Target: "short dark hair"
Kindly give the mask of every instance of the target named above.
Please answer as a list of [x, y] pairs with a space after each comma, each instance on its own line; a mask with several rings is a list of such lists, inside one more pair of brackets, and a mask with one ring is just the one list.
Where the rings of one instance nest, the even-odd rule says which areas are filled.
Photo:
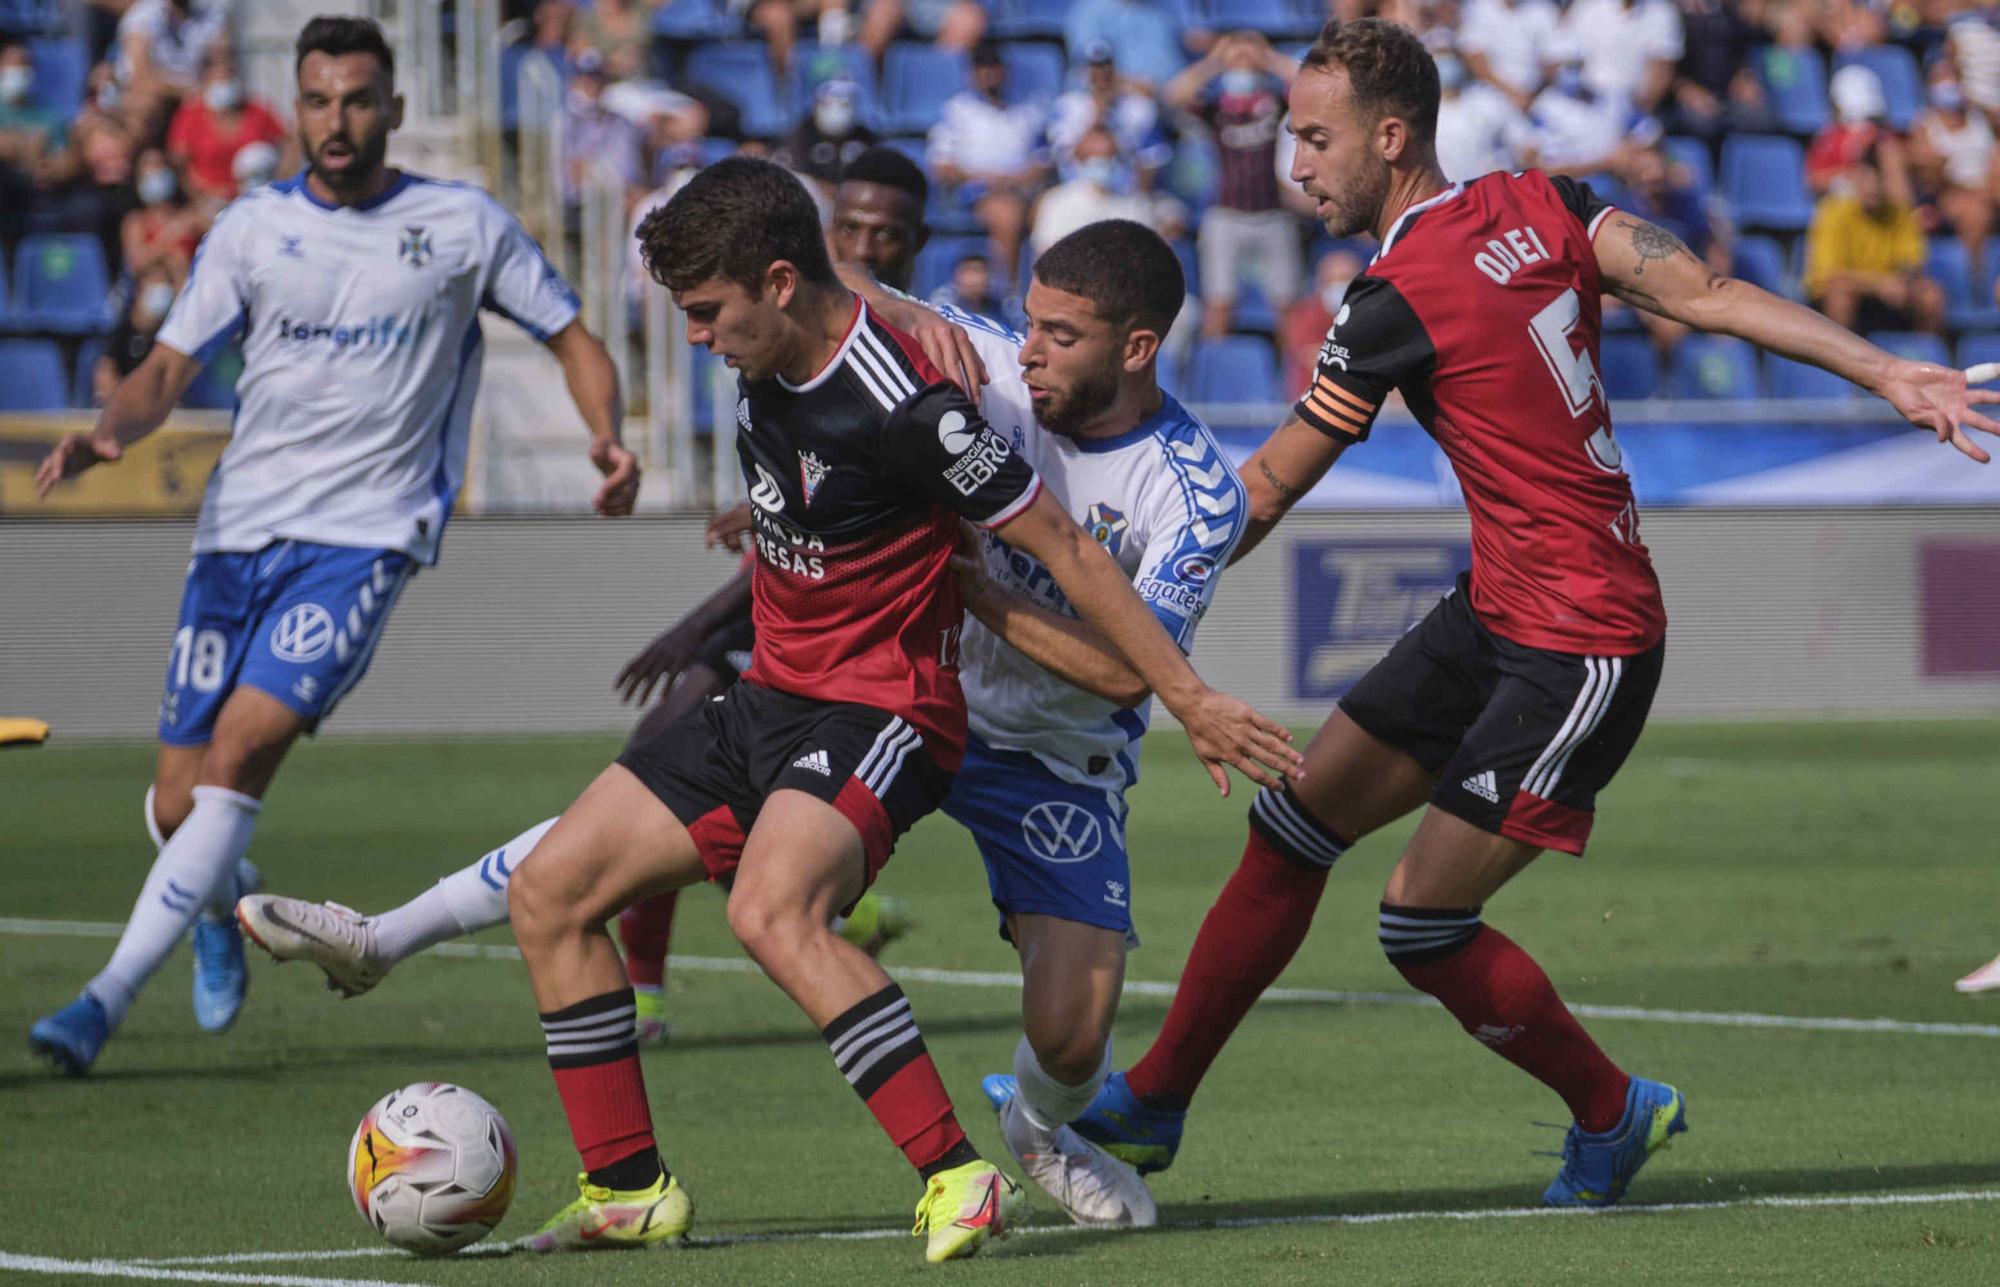
[[1435, 62], [1417, 35], [1402, 25], [1379, 18], [1365, 18], [1349, 22], [1328, 20], [1302, 61], [1303, 68], [1331, 71], [1337, 68], [1346, 71], [1355, 108], [1372, 122], [1390, 114], [1403, 120], [1424, 144], [1434, 143], [1441, 92]]
[[899, 190], [910, 196], [920, 211], [926, 206], [929, 194], [929, 183], [921, 167], [903, 153], [892, 147], [874, 146], [860, 153], [839, 173], [838, 182], [864, 182]]
[[373, 54], [393, 83], [394, 76], [394, 55], [379, 25], [369, 18], [322, 15], [309, 20], [301, 30], [296, 43], [295, 75], [309, 53], [320, 52], [332, 56], [360, 53]]
[[789, 170], [768, 161], [735, 155], [702, 169], [666, 203], [648, 214], [637, 229], [643, 263], [651, 276], [671, 291], [682, 292], [719, 277], [757, 292], [772, 262], [789, 261], [806, 281], [826, 286], [836, 281], [816, 206], [799, 180]]
[[1034, 277], [1048, 287], [1091, 300], [1099, 316], [1120, 326], [1138, 325], [1165, 336], [1185, 301], [1185, 278], [1179, 261], [1167, 242], [1151, 229], [1133, 220], [1113, 219], [1090, 224], [1056, 241], [1034, 262]]

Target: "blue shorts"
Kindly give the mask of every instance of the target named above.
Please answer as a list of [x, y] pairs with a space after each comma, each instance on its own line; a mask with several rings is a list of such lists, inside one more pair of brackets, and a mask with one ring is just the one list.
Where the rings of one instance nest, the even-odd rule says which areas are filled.
[[169, 660], [159, 722], [160, 742], [176, 747], [209, 743], [218, 714], [229, 694], [243, 684], [271, 695], [295, 711], [312, 731], [364, 674], [396, 600], [417, 566], [402, 552], [278, 541], [254, 553], [216, 552], [197, 554], [190, 564]]
[[1129, 866], [1125, 834], [1127, 809], [1121, 793], [1063, 782], [1031, 754], [991, 749], [969, 739], [963, 762], [940, 809], [970, 831], [985, 863], [993, 902], [1002, 913], [1001, 936], [1008, 937], [1004, 916], [1009, 913], [1042, 914], [1122, 932], [1134, 943]]

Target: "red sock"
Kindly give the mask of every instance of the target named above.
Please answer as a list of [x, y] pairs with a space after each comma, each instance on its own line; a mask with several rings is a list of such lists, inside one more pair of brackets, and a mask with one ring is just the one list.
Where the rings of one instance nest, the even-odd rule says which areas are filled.
[[1306, 935], [1327, 881], [1328, 870], [1304, 866], [1284, 856], [1261, 832], [1253, 829], [1239, 866], [1205, 918], [1189, 956], [1162, 1031], [1142, 1059], [1126, 1073], [1128, 1086], [1137, 1094], [1162, 1106], [1185, 1106], [1244, 1015], [1290, 962]]
[[541, 1017], [551, 1066], [575, 1144], [587, 1171], [596, 1172], [639, 1151], [656, 1147], [637, 1048], [632, 994], [629, 989], [594, 997]]
[[628, 980], [633, 986], [662, 987], [679, 891], [671, 891], [645, 899], [627, 908], [618, 918], [619, 939], [625, 950], [625, 963]]
[[1437, 998], [1472, 1036], [1558, 1093], [1586, 1132], [1611, 1130], [1623, 1118], [1629, 1077], [1608, 1059], [1567, 1008], [1541, 968], [1525, 951], [1491, 926], [1482, 926], [1465, 947], [1440, 960], [1396, 965], [1410, 985]]
[[977, 1158], [955, 1116], [953, 1107], [900, 988], [892, 984], [837, 1016], [822, 1032], [839, 1067], [891, 1139], [923, 1177]]

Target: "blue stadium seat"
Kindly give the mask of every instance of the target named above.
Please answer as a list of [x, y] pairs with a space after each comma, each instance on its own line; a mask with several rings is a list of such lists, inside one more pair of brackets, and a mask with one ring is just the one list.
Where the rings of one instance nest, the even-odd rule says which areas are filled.
[[842, 75], [855, 82], [858, 88], [859, 120], [874, 128], [879, 122], [879, 96], [874, 62], [858, 44], [824, 47], [814, 42], [803, 42], [795, 48], [792, 61], [791, 100], [800, 114], [811, 112], [815, 90], [820, 83]]
[[899, 42], [890, 46], [884, 55], [881, 89], [884, 131], [896, 134], [923, 134], [937, 122], [945, 101], [968, 87], [968, 64], [964, 55], [915, 42]]
[[1670, 360], [1669, 389], [1671, 396], [1682, 399], [1709, 400], [1755, 399], [1760, 393], [1755, 349], [1744, 341], [1729, 337], [1696, 334], [1683, 339], [1675, 349]]
[[1228, 336], [1218, 339], [1198, 341], [1193, 348], [1190, 369], [1184, 382], [1188, 397], [1194, 402], [1248, 404], [1277, 402], [1283, 400], [1276, 357], [1272, 346], [1264, 339], [1246, 336]]
[[687, 81], [720, 94], [735, 103], [742, 112], [744, 132], [752, 136], [770, 138], [788, 133], [793, 118], [780, 92], [766, 46], [759, 42], [727, 41], [695, 46], [689, 57], [686, 72]]
[[1941, 283], [1946, 291], [1949, 326], [1955, 330], [1981, 330], [2000, 329], [2000, 305], [1995, 304], [1995, 278], [2000, 276], [2000, 237], [1989, 238], [1985, 248], [1985, 264], [1975, 278], [1963, 244], [1953, 237], [1938, 237], [1930, 242], [1926, 273]]
[[1739, 226], [1787, 232], [1802, 231], [1811, 220], [1812, 202], [1804, 181], [1804, 153], [1802, 147], [1792, 139], [1773, 136], [1744, 135], [1727, 138], [1721, 153], [1720, 186]]
[[1305, 0], [1192, 0], [1184, 7], [1191, 25], [1214, 31], [1248, 29], [1279, 39], [1308, 38], [1315, 34], [1326, 17], [1325, 5], [1313, 6]]
[[1662, 148], [1669, 161], [1684, 167], [1704, 198], [1713, 189], [1715, 180], [1714, 165], [1709, 147], [1702, 140], [1686, 137], [1669, 137], [1663, 140]]
[[949, 282], [954, 267], [965, 256], [979, 254], [992, 258], [993, 252], [988, 240], [982, 235], [954, 235], [950, 236], [934, 236], [917, 254], [912, 277], [912, 293], [919, 298], [928, 298], [932, 292]]
[[1183, 269], [1186, 292], [1197, 299], [1201, 298], [1201, 284], [1199, 276], [1199, 257], [1195, 240], [1192, 236], [1183, 236], [1170, 244]]
[[2000, 362], [2000, 332], [1974, 332], [1959, 337], [1955, 360], [1959, 366], [1968, 368], [1976, 364]]
[[667, 0], [664, 5], [654, 10], [652, 20], [653, 31], [657, 36], [676, 41], [690, 41], [721, 38], [734, 34], [736, 27], [719, 0]]
[[1642, 334], [1613, 334], [1602, 337], [1599, 350], [1600, 372], [1607, 396], [1614, 400], [1643, 399], [1653, 397], [1658, 389], [1658, 363], [1655, 349], [1650, 339]]
[[1066, 19], [1072, 0], [995, 0], [989, 7], [993, 12], [991, 32], [999, 40], [1011, 40], [1029, 38], [1063, 38]]
[[1755, 65], [1766, 91], [1767, 100], [1778, 126], [1791, 133], [1809, 136], [1816, 133], [1829, 122], [1829, 105], [1826, 70], [1817, 51], [1772, 45], [1765, 48], [1755, 57]]
[[0, 412], [48, 411], [65, 409], [69, 404], [69, 380], [63, 368], [60, 346], [52, 340], [12, 339], [0, 341], [0, 370], [7, 374], [0, 382]]
[[1247, 279], [1238, 283], [1237, 293], [1231, 319], [1231, 331], [1236, 332], [1248, 332], [1272, 335], [1279, 329], [1279, 314], [1256, 281]]
[[1007, 71], [1005, 98], [1010, 103], [1037, 101], [1048, 104], [1063, 91], [1067, 70], [1067, 63], [1061, 50], [1045, 43], [1014, 43], [1001, 46], [1002, 59]]
[[31, 98], [36, 104], [59, 112], [65, 120], [74, 119], [82, 106], [89, 67], [88, 51], [80, 37], [34, 38], [28, 42], [35, 69]]
[[1874, 71], [1881, 82], [1889, 123], [1899, 131], [1907, 130], [1922, 106], [1924, 95], [1924, 78], [1914, 55], [1904, 47], [1883, 45], [1835, 54], [1834, 71], [1852, 64], [1864, 65]]
[[79, 346], [75, 364], [71, 396], [71, 406], [81, 408], [90, 407], [93, 401], [95, 365], [104, 352], [104, 340], [100, 337], [93, 336], [84, 340]]
[[1820, 368], [1767, 353], [1764, 357], [1764, 370], [1768, 397], [1785, 400], [1834, 399], [1857, 396], [1860, 390], [1844, 379]]
[[1944, 340], [1940, 336], [1926, 333], [1882, 331], [1869, 333], [1866, 337], [1870, 342], [1903, 359], [1940, 365], [1950, 365], [1951, 360]]
[[23, 238], [15, 253], [15, 279], [17, 312], [32, 325], [51, 330], [75, 332], [97, 331], [108, 325], [107, 304], [110, 283], [100, 242], [88, 234], [38, 234]]
[[1798, 298], [1796, 282], [1786, 267], [1785, 252], [1775, 239], [1761, 235], [1747, 235], [1738, 239], [1733, 248], [1733, 272], [1735, 276], [1774, 294], [1793, 299]]

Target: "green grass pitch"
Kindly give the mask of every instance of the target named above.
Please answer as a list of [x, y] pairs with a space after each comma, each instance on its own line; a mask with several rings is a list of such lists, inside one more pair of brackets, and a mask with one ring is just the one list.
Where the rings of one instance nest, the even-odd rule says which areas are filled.
[[[1657, 726], [1606, 796], [1589, 858], [1546, 857], [1488, 908], [1488, 918], [1533, 951], [1572, 1004], [1977, 1025], [1974, 1032], [1804, 1030], [1631, 1017], [1590, 1021], [1614, 1059], [1685, 1091], [1692, 1127], [1634, 1185], [1629, 1214], [1526, 1216], [1554, 1169], [1560, 1102], [1426, 1008], [1359, 1001], [1266, 1002], [1248, 1019], [1202, 1092], [1179, 1164], [1154, 1182], [1168, 1228], [1142, 1235], [1063, 1232], [1043, 1199], [1028, 1230], [973, 1263], [928, 1270], [907, 1230], [915, 1181], [835, 1071], [816, 1033], [760, 975], [684, 969], [670, 979], [676, 1039], [644, 1058], [664, 1153], [698, 1201], [695, 1234], [722, 1244], [617, 1256], [307, 1257], [293, 1253], [376, 1247], [343, 1191], [343, 1152], [360, 1113], [386, 1089], [427, 1077], [464, 1083], [501, 1107], [521, 1143], [522, 1182], [500, 1238], [525, 1234], [572, 1194], [575, 1158], [548, 1073], [522, 966], [508, 959], [418, 958], [368, 997], [337, 1002], [307, 966], [278, 969], [253, 953], [250, 1003], [233, 1032], [210, 1038], [191, 1023], [186, 951], [172, 957], [87, 1081], [61, 1080], [28, 1058], [25, 1031], [98, 968], [112, 942], [26, 926], [23, 921], [122, 922], [151, 854], [138, 818], [151, 748], [52, 746], [0, 755], [0, 1027], [9, 1033], [0, 1062], [0, 1277], [26, 1282], [166, 1279], [165, 1257], [196, 1281], [441, 1283], [873, 1283], [936, 1276], [1001, 1283], [1995, 1283], [2000, 1265], [2000, 1002], [1955, 996], [1950, 981], [2000, 949], [2000, 871], [1993, 863], [2000, 724]], [[301, 748], [271, 794], [254, 849], [271, 889], [380, 910], [564, 805], [615, 751], [614, 739], [348, 742], [336, 738]], [[1138, 981], [1173, 981], [1205, 910], [1241, 850], [1246, 795], [1217, 801], [1176, 734], [1157, 736], [1132, 810]], [[1011, 970], [970, 841], [941, 817], [906, 838], [883, 883], [912, 900], [920, 921], [885, 964], [962, 971]], [[1018, 1027], [1018, 995], [1006, 987], [908, 980], [924, 1032], [977, 1144], [1003, 1156], [976, 1080], [1007, 1065]], [[1375, 906], [1401, 830], [1361, 843], [1335, 874], [1313, 935], [1281, 985], [1362, 993], [1406, 991], [1374, 946]], [[685, 900], [675, 951], [734, 958], [714, 893]], [[1143, 1051], [1165, 1010], [1159, 995], [1129, 995], [1118, 1033], [1121, 1067]], [[1370, 1223], [1321, 1219], [1388, 1213], [1417, 1216]]]

